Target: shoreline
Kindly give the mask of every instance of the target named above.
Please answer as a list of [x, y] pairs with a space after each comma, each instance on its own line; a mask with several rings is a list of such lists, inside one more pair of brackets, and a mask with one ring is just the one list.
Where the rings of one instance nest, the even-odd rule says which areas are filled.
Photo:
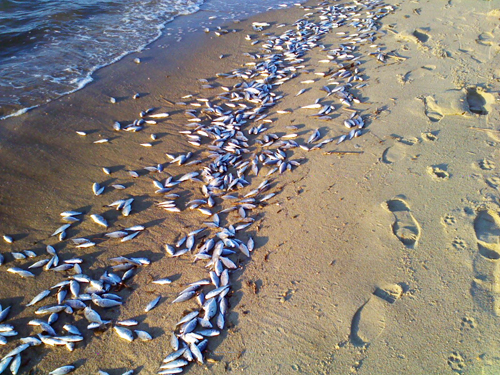
[[[495, 15], [486, 3], [472, 6], [465, 0], [443, 8], [443, 19], [436, 15], [432, 5], [403, 4], [382, 21], [381, 37], [374, 41], [388, 57], [381, 63], [368, 45], [359, 47], [360, 71], [368, 85], [353, 91], [361, 101], [353, 106], [368, 124], [359, 138], [337, 145], [339, 137], [348, 133], [343, 123], [353, 112], [320, 89], [325, 78], [316, 74], [336, 65], [319, 62], [347, 36], [332, 30], [321, 42], [326, 48], [311, 49], [296, 77], [278, 87], [277, 94], [284, 97], [269, 112], [270, 132], [281, 136], [295, 132], [302, 146], [317, 127], [322, 139], [335, 138], [322, 149], [308, 152], [298, 147], [287, 151], [289, 158], [301, 164], [289, 172], [271, 175], [277, 195], [260, 207], [249, 230], [257, 245], [250, 259], [236, 257], [243, 267], [233, 272], [226, 329], [209, 344], [207, 365], [191, 365], [186, 374], [235, 372], [260, 373], [362, 374], [385, 373], [495, 373], [499, 344], [492, 333], [497, 325], [497, 259], [484, 257], [483, 247], [495, 249], [498, 213], [498, 119], [499, 72], [495, 68], [498, 44], [481, 44], [472, 37], [482, 29], [484, 42]], [[196, 185], [182, 193], [182, 214], [165, 214], [153, 205], [162, 199], [153, 193], [158, 174], [144, 171], [144, 166], [166, 165], [161, 178], [182, 176], [198, 167], [169, 165], [165, 152], [176, 156], [194, 150], [194, 158], [206, 160], [201, 148], [193, 148], [179, 131], [186, 131], [185, 110], [202, 108], [169, 104], [207, 98], [212, 102], [222, 86], [237, 83], [217, 76], [253, 62], [241, 53], [257, 53], [259, 45], [251, 46], [245, 34], [258, 38], [251, 22], [270, 22], [267, 32], [281, 33], [306, 12], [301, 8], [269, 11], [222, 27], [235, 30], [219, 37], [201, 32], [184, 34], [182, 42], [175, 44], [176, 35], [162, 37], [147, 48], [97, 72], [95, 81], [79, 91], [1, 124], [1, 165], [5, 182], [1, 187], [0, 230], [16, 239], [12, 245], [2, 244], [2, 253], [27, 249], [43, 254], [45, 245], [54, 245], [62, 258], [80, 257], [88, 271], [99, 276], [115, 256], [148, 257], [152, 264], [140, 269], [122, 293], [125, 305], [102, 314], [119, 320], [135, 318], [153, 335], [152, 343], [126, 342], [109, 329], [100, 334], [84, 334], [86, 341], [71, 354], [64, 349], [33, 348], [28, 366], [43, 374], [71, 361], [79, 367], [74, 373], [94, 373], [101, 367], [113, 374], [134, 368], [137, 373], [153, 373], [170, 350], [168, 339], [176, 321], [197, 304], [170, 304], [186, 284], [207, 277], [207, 271], [189, 257], [169, 257], [163, 248], [201, 225], [200, 213], [185, 207], [200, 194]], [[3, 269], [2, 305], [14, 301], [9, 320], [24, 335], [33, 330], [23, 327], [34, 315], [23, 306], [39, 292], [65, 278], [53, 272], [37, 272], [36, 285], [4, 270], [15, 265], [26, 269], [27, 261], [14, 261], [8, 254]], [[112, 231], [142, 224], [147, 229], [125, 245], [106, 241], [89, 217], [68, 229], [68, 238], [93, 236], [98, 246], [80, 250], [49, 235], [59, 226], [59, 213], [68, 209], [104, 214]], [[113, 132], [113, 121], [130, 124], [142, 110], [153, 107], [171, 115], [136, 133]], [[318, 99], [335, 107], [329, 122], [316, 119], [312, 110], [302, 108]], [[122, 197], [135, 197], [131, 215], [124, 218], [107, 204]], [[162, 296], [158, 307], [145, 314], [144, 306], [156, 296]], [[258, 177], [251, 177], [252, 186], [261, 182], [271, 167], [263, 167]], [[94, 181], [106, 187], [103, 195], [95, 196], [91, 187]], [[169, 277], [173, 284], [159, 287], [151, 280]], [[465, 9], [472, 25], [467, 28], [459, 25]], [[82, 314], [77, 314], [77, 326], [86, 327]], [[109, 187], [117, 183], [127, 186], [122, 192]], [[454, 32], [463, 34], [455, 40], [443, 37]], [[139, 171], [140, 178], [132, 179], [127, 171]], [[111, 140], [106, 144], [92, 144], [103, 137]], [[145, 94], [135, 101], [131, 98], [135, 92]], [[110, 176], [102, 173], [103, 166], [111, 170]], [[263, 146], [250, 144], [255, 153]], [[207, 83], [217, 89], [202, 89]], [[138, 55], [141, 65], [132, 61]], [[88, 132], [83, 138], [76, 131]], [[482, 83], [477, 78], [491, 77]]]
[[[158, 31], [158, 35], [145, 44], [134, 50], [124, 52], [108, 63], [97, 65], [93, 67], [86, 77], [79, 80], [78, 86], [56, 97], [37, 104], [31, 105], [20, 109], [12, 113], [0, 116], [0, 121], [4, 120], [11, 117], [18, 117], [31, 110], [60, 99], [65, 96], [81, 90], [94, 81], [94, 76], [97, 71], [111, 65], [115, 64], [127, 56], [139, 53], [148, 48], [155, 42], [162, 37], [166, 40], [173, 39], [167, 37], [173, 34], [177, 34], [176, 41], [180, 42], [183, 34], [199, 31], [204, 28], [208, 28], [221, 23], [243, 17], [247, 17], [282, 7], [283, 5], [292, 6], [291, 2], [279, 3], [276, 1], [269, 3], [265, 6], [261, 4], [246, 5], [245, 7], [236, 7], [236, 3], [227, 2], [223, 4], [221, 1], [216, 0], [198, 5], [200, 10], [187, 14], [178, 14], [164, 23]], [[217, 16], [204, 17], [205, 12], [213, 12]], [[10, 103], [8, 107], [13, 106]]]

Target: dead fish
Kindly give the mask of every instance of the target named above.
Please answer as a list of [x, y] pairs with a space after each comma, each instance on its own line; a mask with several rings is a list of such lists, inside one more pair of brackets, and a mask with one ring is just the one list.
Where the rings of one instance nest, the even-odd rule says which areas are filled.
[[120, 321], [115, 324], [122, 326], [135, 326], [139, 324], [136, 320], [132, 319], [128, 319], [130, 320]]
[[11, 252], [11, 254], [15, 260], [22, 260], [26, 259], [26, 255], [22, 253], [16, 252]]
[[71, 224], [65, 224], [58, 228], [55, 232], [51, 234], [51, 236], [55, 236], [63, 232], [71, 226]]
[[309, 144], [319, 139], [320, 138], [320, 134], [319, 129], [315, 129], [315, 130], [311, 136], [309, 138], [307, 142]]
[[160, 366], [161, 369], [168, 369], [179, 368], [187, 365], [189, 362], [183, 359], [179, 359], [169, 362], [167, 362]]
[[92, 302], [97, 306], [104, 308], [109, 308], [118, 306], [122, 305], [122, 302], [111, 299], [103, 298], [100, 297], [95, 294], [92, 294]]
[[22, 277], [24, 278], [29, 277], [34, 277], [36, 276], [32, 273], [26, 270], [21, 269], [16, 267], [11, 267], [13, 268], [9, 268], [7, 271], [11, 273], [17, 274]]
[[318, 103], [314, 104], [313, 104], [300, 107], [300, 108], [305, 109], [318, 109], [322, 107], [322, 105]]
[[126, 328], [118, 326], [115, 326], [114, 329], [116, 333], [117, 333], [119, 337], [129, 342], [132, 342], [134, 339], [132, 331]]
[[20, 354], [17, 354], [13, 359], [10, 365], [10, 370], [12, 375], [17, 375], [20, 367], [21, 365], [21, 358]]
[[128, 235], [128, 232], [122, 231], [116, 231], [114, 232], [106, 233], [105, 235], [106, 237], [115, 238], [122, 238]]
[[93, 183], [92, 188], [93, 192], [95, 196], [101, 195], [104, 191], [105, 187], [100, 185], [99, 183]]
[[41, 307], [35, 311], [35, 314], [40, 315], [46, 315], [54, 313], [59, 313], [67, 308], [63, 305], [54, 305], [52, 306], [45, 306]]
[[294, 96], [297, 97], [301, 95], [308, 90], [306, 89], [302, 89]]
[[78, 216], [83, 214], [83, 212], [73, 211], [63, 211], [65, 212], [61, 212], [61, 216], [63, 217]]
[[96, 311], [91, 308], [87, 306], [84, 310], [84, 315], [87, 320], [91, 323], [97, 323], [100, 325], [104, 324], [100, 316]]
[[151, 118], [165, 118], [170, 116], [170, 114], [168, 113], [157, 113], [159, 114], [154, 114], [148, 116]]
[[29, 347], [31, 346], [28, 344], [23, 344], [10, 351], [6, 356], [5, 354], [4, 358], [11, 357], [15, 356], [23, 351]]
[[196, 292], [194, 291], [190, 291], [185, 293], [180, 294], [177, 298], [172, 301], [172, 303], [184, 302], [192, 298], [196, 295]]
[[11, 356], [9, 357], [4, 357], [0, 362], [0, 374], [4, 372], [10, 364], [13, 359], [13, 357]]
[[9, 306], [2, 310], [0, 305], [0, 311], [1, 309], [0, 316], [0, 322], [3, 322], [7, 317], [10, 311], [11, 307], [12, 306]]
[[134, 331], [139, 339], [142, 341], [150, 341], [153, 339], [151, 335], [147, 332], [142, 330], [134, 330]]
[[344, 135], [340, 136], [337, 142], [337, 144], [339, 144], [344, 141], [347, 137], [347, 135]]
[[156, 307], [159, 302], [161, 298], [161, 296], [158, 296], [158, 297], [151, 301], [146, 307], [144, 311], [147, 312], [148, 312], [154, 308]]
[[142, 225], [137, 225], [124, 229], [127, 231], [141, 231], [145, 230], [145, 227]]
[[126, 242], [133, 239], [134, 238], [141, 232], [138, 231], [133, 233], [132, 233], [126, 236], [121, 239], [121, 242]]
[[50, 294], [50, 290], [45, 290], [41, 292], [30, 301], [26, 306], [31, 306], [37, 303], [48, 296]]
[[66, 365], [58, 368], [49, 373], [49, 375], [63, 375], [67, 374], [71, 372], [75, 369], [75, 366], [70, 365]]
[[99, 225], [104, 226], [106, 228], [108, 227], [108, 223], [107, 222], [102, 216], [96, 214], [92, 214], [91, 217], [93, 221]]

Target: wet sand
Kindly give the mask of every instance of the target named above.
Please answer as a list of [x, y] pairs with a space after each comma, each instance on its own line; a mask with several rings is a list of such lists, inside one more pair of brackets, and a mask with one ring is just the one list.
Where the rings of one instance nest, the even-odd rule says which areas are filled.
[[[240, 259], [240, 268], [231, 275], [233, 288], [224, 333], [209, 342], [207, 365], [191, 365], [186, 373], [303, 374], [393, 374], [498, 373], [499, 266], [500, 242], [498, 147], [500, 140], [498, 106], [498, 11], [493, 2], [454, 1], [439, 5], [417, 2], [397, 4], [395, 12], [385, 17], [375, 42], [387, 55], [385, 64], [377, 60], [368, 44], [360, 47], [360, 69], [368, 85], [357, 91], [362, 101], [354, 106], [368, 123], [361, 137], [336, 145], [336, 141], [314, 151], [290, 150], [291, 159], [302, 162], [294, 171], [275, 176], [273, 191], [280, 193], [255, 213], [256, 222], [248, 229], [257, 244], [250, 260]], [[13, 305], [8, 323], [15, 325], [21, 336], [40, 331], [26, 326], [36, 308], [24, 308], [37, 293], [64, 279], [66, 275], [37, 270], [34, 281], [6, 272], [8, 267], [26, 267], [32, 261], [12, 259], [8, 252], [30, 249], [42, 255], [45, 245], [54, 244], [61, 258], [82, 257], [84, 271], [98, 278], [114, 256], [147, 256], [153, 264], [142, 268], [123, 289], [124, 305], [102, 313], [112, 319], [135, 318], [155, 338], [150, 342], [125, 342], [111, 328], [100, 334], [84, 332], [85, 340], [70, 353], [65, 348], [30, 347], [23, 368], [42, 374], [69, 363], [78, 365], [77, 374], [97, 373], [98, 368], [118, 375], [132, 368], [142, 374], [155, 374], [162, 359], [170, 352], [169, 338], [177, 320], [197, 303], [170, 304], [184, 285], [208, 276], [202, 264], [188, 256], [169, 258], [162, 245], [172, 244], [206, 220], [196, 211], [169, 214], [153, 205], [162, 199], [154, 195], [153, 175], [142, 168], [168, 162], [165, 153], [196, 151], [178, 131], [186, 129], [185, 106], [171, 105], [190, 93], [196, 98], [214, 98], [221, 89], [203, 90], [202, 77], [215, 87], [226, 80], [215, 78], [216, 73], [231, 71], [250, 61], [243, 53], [259, 51], [244, 36], [259, 34], [250, 28], [253, 21], [273, 23], [264, 32], [279, 34], [307, 11], [298, 7], [265, 13], [240, 22], [219, 25], [232, 32], [222, 36], [201, 32], [185, 33], [180, 43], [172, 36], [162, 37], [146, 50], [98, 71], [92, 84], [82, 90], [0, 124], [0, 166], [4, 180], [0, 186], [0, 231], [15, 238], [14, 244], [1, 243], [6, 262], [1, 268], [1, 306]], [[284, 99], [269, 112], [273, 121], [267, 133], [287, 134], [289, 125], [297, 125], [300, 145], [318, 128], [324, 139], [347, 133], [343, 121], [351, 114], [331, 97], [322, 101], [336, 104], [331, 121], [319, 121], [312, 110], [299, 108], [325, 96], [325, 79], [315, 74], [336, 65], [320, 63], [326, 52], [316, 48], [308, 52], [301, 75], [279, 87]], [[99, 245], [78, 250], [67, 240], [60, 242], [50, 235], [60, 224], [60, 211], [78, 210], [105, 215], [112, 231], [140, 224], [147, 230], [128, 243], [100, 240], [101, 230], [87, 217], [68, 231], [68, 238], [93, 235]], [[113, 121], [129, 123], [150, 106], [172, 115], [136, 133], [113, 132]], [[119, 198], [135, 196], [132, 214], [126, 218], [106, 205]], [[121, 192], [107, 187], [103, 195], [93, 196], [92, 182], [108, 186], [119, 182], [128, 187]], [[337, 47], [344, 37], [333, 30], [321, 42], [328, 50]], [[197, 167], [167, 165], [163, 178], [172, 175], [178, 177]], [[159, 306], [146, 314], [143, 308], [156, 296], [162, 296]], [[173, 284], [162, 286], [151, 284], [152, 279], [171, 277]], [[183, 203], [200, 194], [195, 186], [182, 196]], [[84, 331], [87, 322], [79, 312], [76, 325]], [[128, 170], [140, 171], [138, 180], [128, 176]], [[14, 347], [15, 337], [2, 351], [3, 355]], [[92, 144], [100, 138], [110, 138], [110, 143]], [[254, 183], [260, 183], [268, 169], [263, 170]], [[293, 110], [290, 114], [277, 115], [276, 110]], [[297, 98], [295, 94], [302, 88], [310, 89]], [[139, 145], [147, 141], [154, 145], [148, 149]], [[102, 167], [111, 168], [111, 175], [103, 174]], [[325, 154], [331, 150], [351, 153]], [[312, 78], [314, 84], [299, 83]], [[76, 131], [88, 132], [83, 138]]]

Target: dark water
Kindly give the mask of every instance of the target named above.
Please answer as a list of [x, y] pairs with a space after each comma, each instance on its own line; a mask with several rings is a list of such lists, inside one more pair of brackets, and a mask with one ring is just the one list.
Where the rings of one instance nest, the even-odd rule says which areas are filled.
[[24, 113], [26, 110], [80, 89], [92, 80], [92, 73], [101, 67], [111, 64], [129, 53], [140, 50], [159, 37], [168, 22], [180, 15], [188, 15], [202, 9], [206, 15], [207, 23], [212, 18], [230, 19], [261, 12], [273, 7], [288, 6], [298, 1], [288, 0], [114, 0], [0, 0], [0, 119]]
[[12, 114], [24, 108], [32, 107], [80, 88], [90, 81], [92, 72], [121, 58], [126, 54], [140, 49], [158, 37], [165, 24], [179, 14], [188, 14], [197, 11], [202, 0], [0, 0], [0, 117]]

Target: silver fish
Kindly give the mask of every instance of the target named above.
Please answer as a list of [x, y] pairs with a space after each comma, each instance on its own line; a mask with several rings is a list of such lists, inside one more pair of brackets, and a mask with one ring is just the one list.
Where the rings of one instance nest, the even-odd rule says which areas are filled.
[[93, 183], [92, 188], [93, 192], [95, 196], [101, 195], [104, 191], [105, 187], [100, 185], [99, 183]]
[[169, 369], [181, 367], [186, 366], [189, 362], [183, 359], [176, 359], [176, 360], [169, 362], [167, 362], [160, 366], [161, 369]]
[[161, 296], [158, 296], [147, 305], [144, 311], [147, 312], [148, 312], [154, 308], [156, 307], [159, 302], [161, 298]]
[[46, 297], [50, 294], [50, 290], [45, 290], [41, 292], [30, 301], [26, 306], [31, 306], [37, 303]]
[[70, 365], [66, 365], [58, 368], [49, 373], [49, 375], [63, 375], [67, 374], [71, 372], [75, 369], [75, 366]]
[[115, 324], [122, 326], [135, 326], [139, 324], [136, 320], [130, 319], [129, 320], [121, 321], [120, 321]]
[[115, 326], [114, 329], [118, 335], [118, 336], [127, 341], [132, 342], [134, 339], [132, 331], [126, 328], [118, 326]]
[[135, 232], [133, 233], [132, 233], [126, 236], [121, 239], [121, 242], [126, 242], [131, 240], [137, 236], [140, 232]]
[[11, 357], [15, 356], [23, 351], [29, 347], [31, 346], [28, 344], [23, 344], [10, 351], [6, 356], [5, 354], [4, 358]]
[[192, 298], [196, 295], [196, 293], [195, 291], [192, 291], [184, 293], [181, 294], [175, 299], [171, 302], [174, 303], [183, 302], [188, 300]]
[[151, 335], [147, 332], [142, 330], [134, 330], [134, 331], [139, 339], [142, 341], [150, 341], [153, 339]]
[[7, 357], [4, 357], [0, 362], [0, 374], [4, 372], [10, 364], [13, 359], [13, 357], [11, 356]]
[[108, 227], [108, 223], [107, 222], [102, 216], [96, 214], [92, 214], [91, 217], [93, 221], [99, 225], [104, 226], [106, 228]]
[[65, 224], [58, 228], [55, 232], [50, 235], [53, 236], [54, 236], [63, 232], [71, 226], [71, 224]]
[[84, 315], [87, 320], [91, 323], [94, 323], [103, 324], [103, 322], [99, 314], [91, 308], [90, 307], [86, 307], [84, 310]]
[[20, 354], [17, 354], [13, 359], [10, 365], [10, 370], [12, 375], [17, 375], [20, 367], [21, 365], [21, 358]]
[[36, 276], [32, 273], [26, 270], [21, 269], [16, 267], [11, 267], [13, 268], [9, 268], [7, 271], [11, 273], [17, 274], [22, 277], [24, 278], [29, 277], [34, 277]]

